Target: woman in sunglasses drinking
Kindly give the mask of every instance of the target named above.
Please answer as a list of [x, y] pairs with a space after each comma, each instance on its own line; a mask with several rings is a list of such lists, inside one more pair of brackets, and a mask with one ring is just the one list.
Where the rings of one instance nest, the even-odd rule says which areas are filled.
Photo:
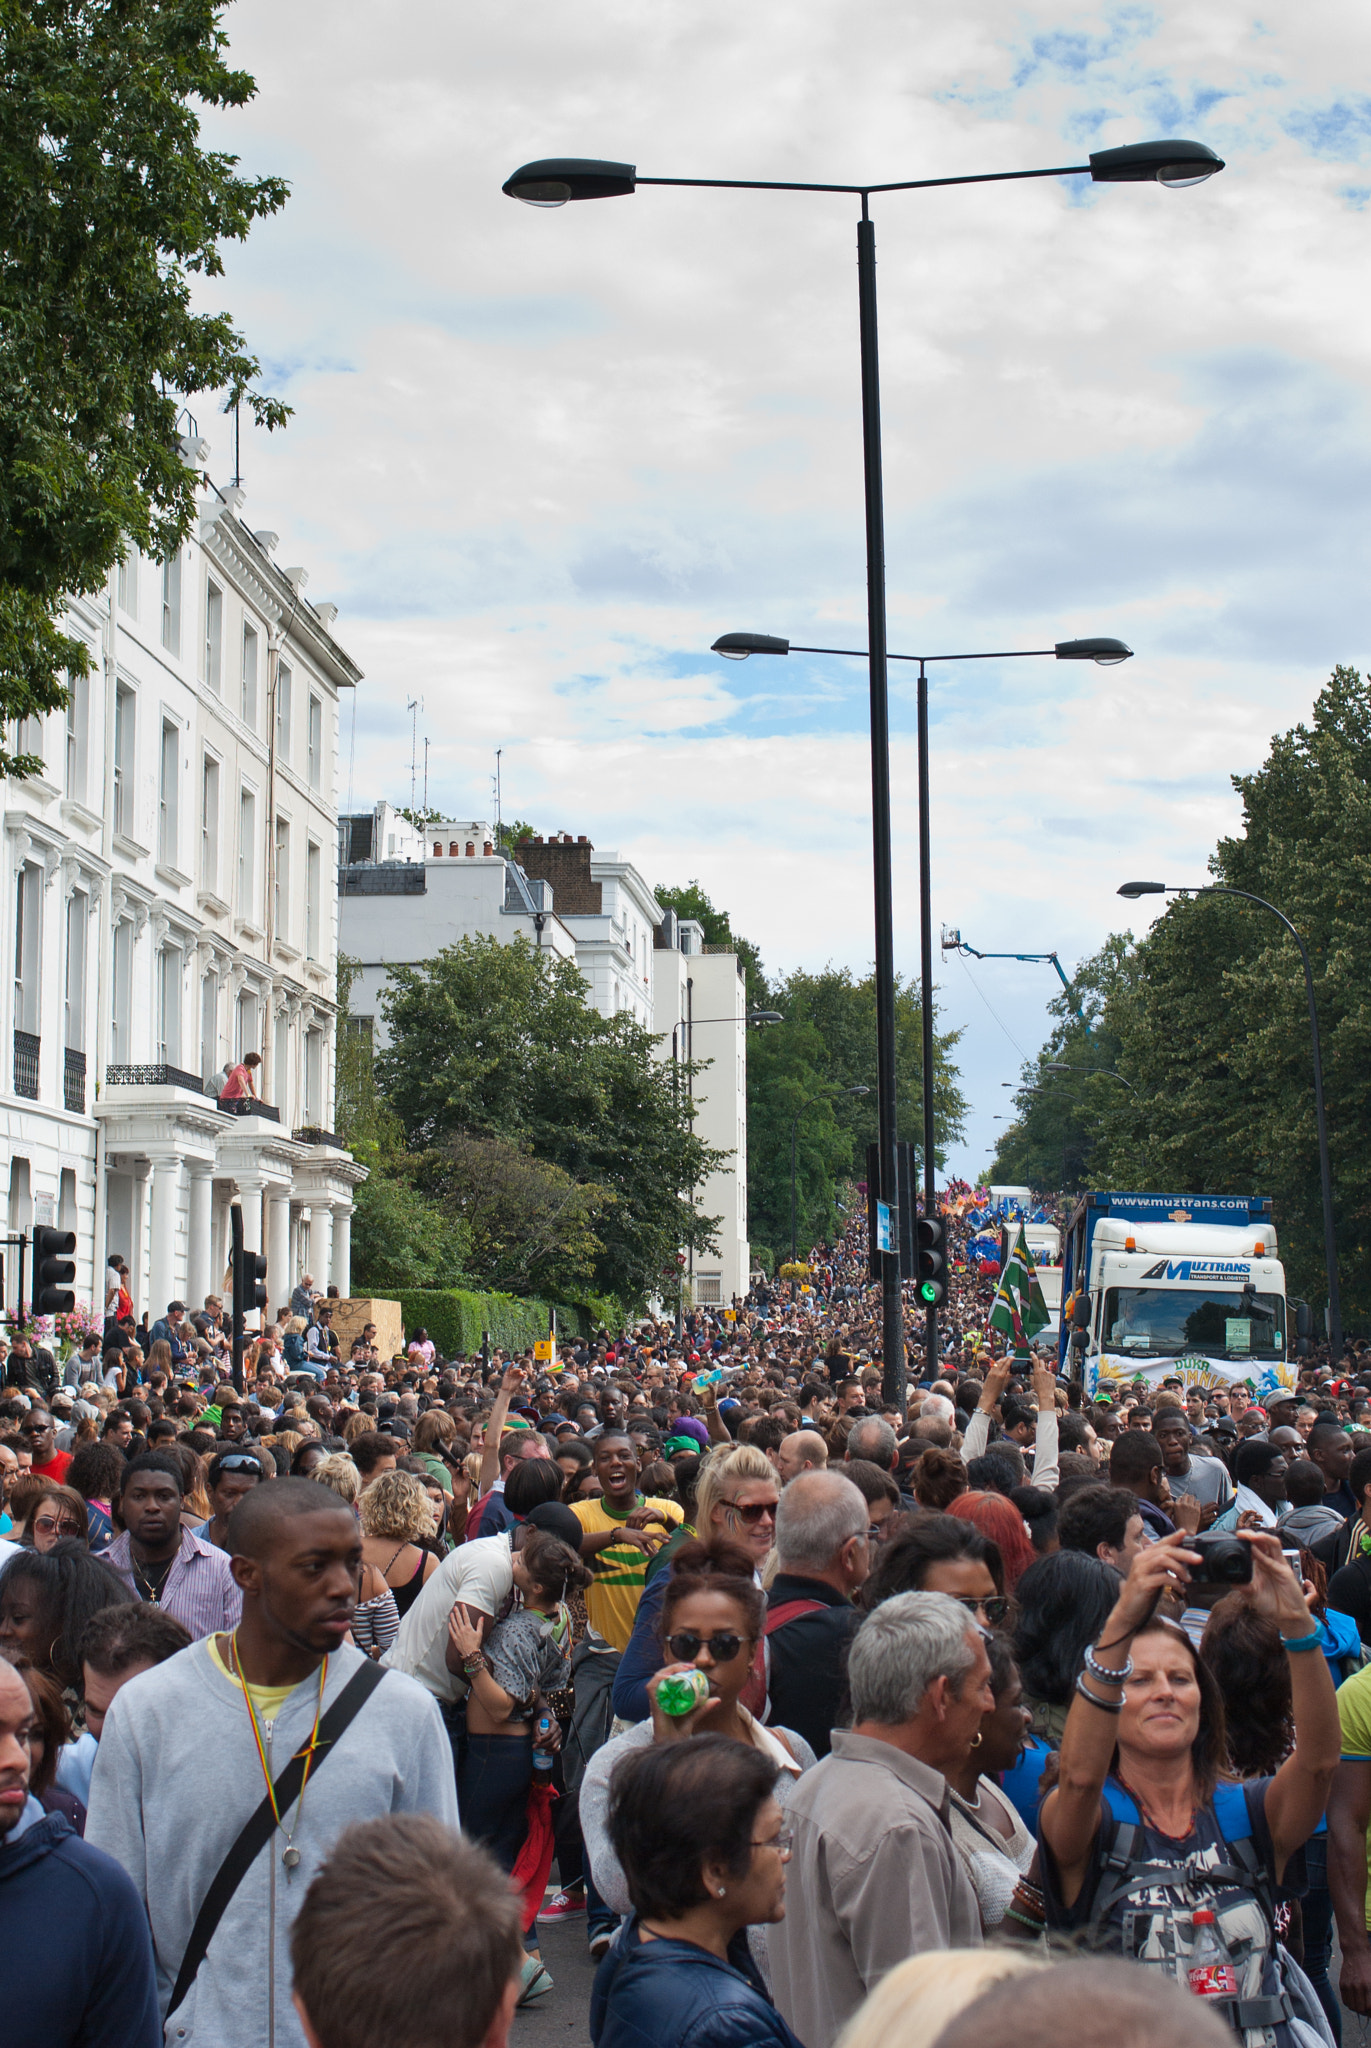
[[[581, 1786], [580, 1818], [596, 1891], [615, 1912], [628, 1913], [631, 1904], [625, 1876], [611, 1842], [607, 1822], [611, 1777], [621, 1758], [654, 1745], [664, 1747], [707, 1734], [731, 1739], [756, 1750], [778, 1769], [774, 1796], [784, 1809], [798, 1775], [816, 1761], [810, 1745], [796, 1731], [760, 1725], [740, 1702], [766, 1615], [764, 1597], [754, 1579], [754, 1560], [749, 1550], [725, 1538], [685, 1544], [676, 1555], [660, 1613], [665, 1662], [648, 1686], [652, 1717], [609, 1741], [592, 1757]], [[706, 1688], [700, 1702], [684, 1712], [668, 1713], [673, 1687], [662, 1697], [663, 1680], [698, 1671]], [[764, 1931], [759, 1926], [750, 1933], [754, 1952], [764, 1969]]]

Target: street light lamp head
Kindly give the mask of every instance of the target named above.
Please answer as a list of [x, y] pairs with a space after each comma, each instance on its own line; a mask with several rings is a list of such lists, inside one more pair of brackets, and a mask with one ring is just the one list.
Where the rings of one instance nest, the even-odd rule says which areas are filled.
[[1095, 637], [1055, 643], [1055, 655], [1058, 660], [1094, 661], [1099, 665], [1117, 665], [1132, 657], [1134, 651], [1119, 639]]
[[1167, 886], [1159, 882], [1147, 881], [1134, 881], [1122, 885], [1117, 892], [1119, 896], [1135, 900], [1145, 895], [1165, 894]]
[[632, 194], [636, 188], [636, 166], [597, 160], [569, 159], [546, 159], [522, 166], [503, 185], [502, 190], [507, 195], [539, 208], [555, 208], [572, 201]]
[[865, 1084], [856, 1084], [841, 1090], [842, 1093], [853, 1096], [866, 1096], [871, 1092], [869, 1086]]
[[788, 655], [791, 646], [787, 639], [747, 632], [734, 632], [722, 635], [712, 645], [712, 650], [727, 659], [742, 660], [755, 653], [778, 655]]
[[1089, 160], [1092, 179], [1101, 182], [1136, 182], [1155, 181], [1174, 189], [1198, 184], [1225, 168], [1224, 161], [1205, 145], [1192, 141], [1164, 140], [1130, 145], [1091, 153]]
[[772, 1025], [779, 1024], [784, 1021], [782, 1013], [771, 1010], [752, 1010], [747, 1013], [745, 1022], [749, 1024], [762, 1025]]

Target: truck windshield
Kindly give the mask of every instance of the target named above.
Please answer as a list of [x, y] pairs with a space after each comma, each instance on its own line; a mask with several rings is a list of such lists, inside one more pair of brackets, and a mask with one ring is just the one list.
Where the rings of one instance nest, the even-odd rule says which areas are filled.
[[1278, 1359], [1284, 1356], [1284, 1304], [1281, 1297], [1266, 1294], [1244, 1295], [1239, 1289], [1203, 1291], [1147, 1287], [1107, 1289], [1102, 1329], [1103, 1345], [1141, 1356], [1176, 1356], [1190, 1350], [1231, 1358]]

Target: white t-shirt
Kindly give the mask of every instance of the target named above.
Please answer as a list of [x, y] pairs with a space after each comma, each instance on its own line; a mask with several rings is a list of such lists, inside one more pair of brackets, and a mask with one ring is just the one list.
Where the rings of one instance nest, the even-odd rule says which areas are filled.
[[397, 1639], [381, 1660], [382, 1664], [415, 1678], [440, 1700], [455, 1701], [465, 1696], [466, 1681], [446, 1667], [448, 1619], [453, 1605], [459, 1601], [477, 1612], [496, 1617], [513, 1590], [512, 1552], [508, 1533], [460, 1544], [431, 1575], [401, 1624]]

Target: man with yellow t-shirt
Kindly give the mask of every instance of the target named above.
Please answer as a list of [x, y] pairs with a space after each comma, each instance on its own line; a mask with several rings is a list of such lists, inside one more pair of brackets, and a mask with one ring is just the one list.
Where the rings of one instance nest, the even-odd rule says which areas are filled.
[[649, 1558], [682, 1519], [680, 1506], [661, 1498], [646, 1498], [637, 1491], [638, 1467], [634, 1446], [625, 1432], [607, 1426], [594, 1444], [594, 1468], [603, 1490], [602, 1498], [574, 1503], [572, 1511], [584, 1529], [580, 1555], [596, 1575], [585, 1596], [589, 1624], [615, 1648], [623, 1652], [629, 1642]]

